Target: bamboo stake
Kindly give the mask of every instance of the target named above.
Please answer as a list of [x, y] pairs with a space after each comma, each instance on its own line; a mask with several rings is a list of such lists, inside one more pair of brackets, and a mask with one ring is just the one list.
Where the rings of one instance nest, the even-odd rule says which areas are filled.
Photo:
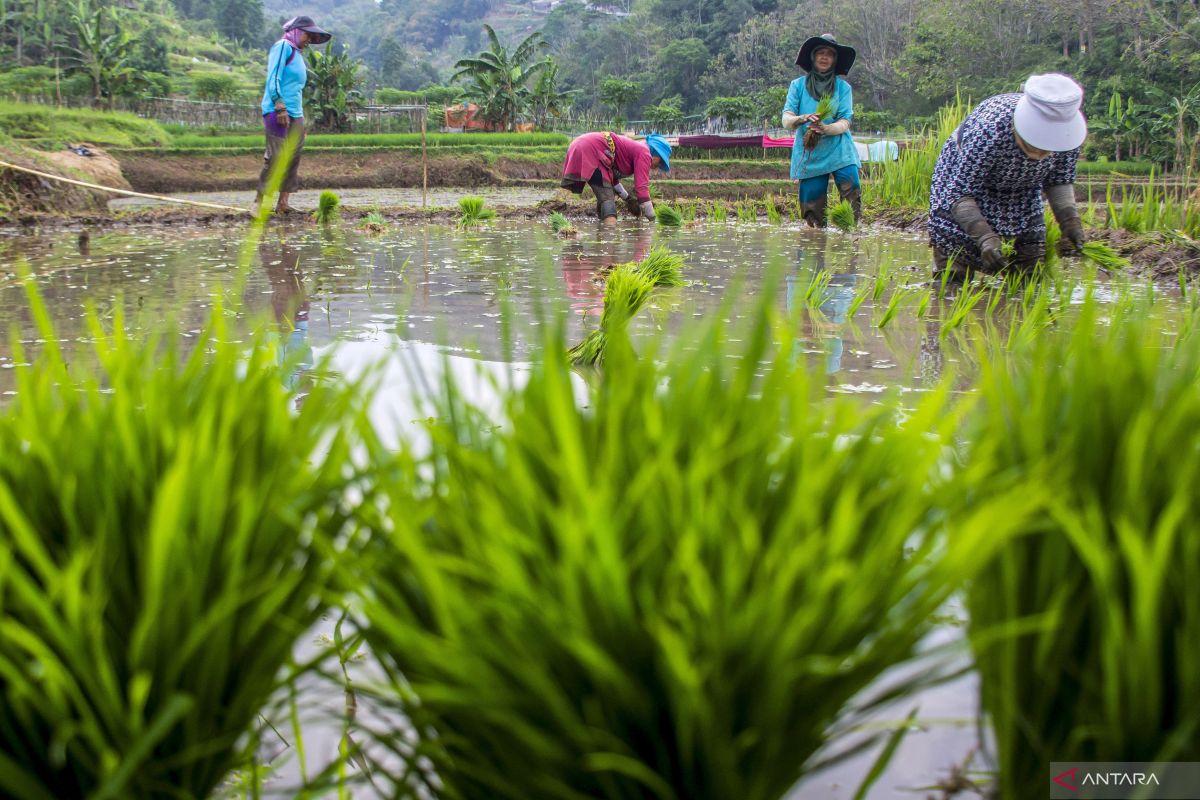
[[427, 199], [428, 177], [426, 146], [427, 114], [428, 105], [421, 111], [421, 133], [422, 155], [423, 184], [422, 191], [422, 209], [426, 209]]
[[243, 208], [143, 193], [104, 186], [63, 177], [1, 161], [0, 167], [38, 176], [47, 179], [91, 189], [124, 195], [173, 203], [190, 205], [207, 208], [244, 213], [248, 210]]

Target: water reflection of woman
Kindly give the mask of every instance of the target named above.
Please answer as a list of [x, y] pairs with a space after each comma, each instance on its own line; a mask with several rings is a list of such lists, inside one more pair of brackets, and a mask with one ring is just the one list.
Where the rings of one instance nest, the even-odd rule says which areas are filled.
[[633, 254], [629, 256], [622, 252], [623, 240], [608, 239], [584, 243], [578, 240], [572, 241], [563, 251], [561, 265], [571, 311], [584, 316], [598, 316], [602, 313], [604, 290], [604, 276], [609, 268], [617, 264], [644, 259], [649, 252], [652, 241], [652, 232], [648, 229], [640, 229], [635, 237]]
[[288, 389], [295, 389], [304, 373], [312, 368], [314, 361], [313, 352], [308, 340], [308, 327], [310, 304], [304, 287], [299, 251], [282, 240], [273, 245], [264, 242], [260, 247], [260, 256], [271, 291], [271, 299], [274, 316], [279, 328], [282, 340], [279, 350], [281, 366], [291, 370], [285, 377], [285, 384]]
[[[817, 314], [805, 315], [807, 336], [814, 340], [820, 339], [825, 355], [825, 370], [828, 375], [841, 371], [844, 346], [844, 333], [848, 310], [854, 299], [860, 275], [856, 272], [857, 251], [856, 251], [838, 273], [832, 273]], [[786, 302], [789, 315], [794, 321], [802, 310], [803, 294], [808, 285], [826, 266], [825, 250], [827, 238], [823, 232], [814, 236], [812, 243], [798, 248], [795, 271], [786, 278]]]

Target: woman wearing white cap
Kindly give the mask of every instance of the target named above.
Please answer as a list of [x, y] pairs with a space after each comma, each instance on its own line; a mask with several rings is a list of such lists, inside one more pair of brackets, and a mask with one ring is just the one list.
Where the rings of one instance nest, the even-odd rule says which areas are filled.
[[[1031, 75], [1020, 93], [998, 95], [981, 102], [944, 144], [933, 173], [928, 234], [934, 251], [935, 278], [948, 271], [950, 279], [963, 279], [972, 268], [994, 273], [1010, 266], [1028, 272], [1045, 254], [1044, 192], [1063, 234], [1062, 245], [1077, 249], [1086, 241], [1074, 198], [1075, 169], [1088, 128], [1081, 112], [1082, 90], [1068, 75]], [[1016, 254], [1009, 260], [1002, 252], [1001, 243], [1006, 237], [1013, 240]]]

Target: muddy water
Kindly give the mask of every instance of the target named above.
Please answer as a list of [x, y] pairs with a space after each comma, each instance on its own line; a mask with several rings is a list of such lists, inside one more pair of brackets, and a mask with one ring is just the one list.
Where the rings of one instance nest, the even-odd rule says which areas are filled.
[[[659, 293], [636, 321], [636, 335], [676, 334], [686, 321], [724, 313], [733, 324], [750, 317], [767, 291], [778, 309], [799, 315], [801, 346], [812, 367], [825, 375], [829, 391], [871, 394], [893, 387], [921, 391], [950, 369], [970, 375], [970, 337], [943, 336], [935, 315], [907, 307], [881, 328], [879, 324], [888, 294], [849, 313], [856, 291], [882, 271], [892, 274], [888, 286], [917, 286], [927, 279], [928, 248], [918, 237], [876, 232], [850, 235], [763, 224], [712, 224], [672, 231], [629, 223], [608, 231], [584, 225], [577, 239], [556, 239], [545, 224], [496, 223], [467, 233], [445, 226], [394, 226], [375, 236], [346, 227], [330, 232], [305, 224], [272, 227], [258, 244], [244, 247], [241, 232], [180, 229], [112, 232], [81, 241], [74, 235], [0, 238], [0, 315], [30, 350], [41, 343], [16, 276], [19, 263], [30, 269], [65, 348], [83, 348], [86, 306], [106, 317], [120, 305], [135, 325], [173, 318], [183, 334], [194, 335], [218, 298], [228, 306], [243, 302], [245, 327], [260, 323], [277, 328], [301, 369], [322, 354], [331, 354], [336, 368], [351, 374], [384, 357], [414, 365], [420, 371], [449, 368], [460, 374], [506, 375], [502, 362], [526, 361], [536, 349], [550, 308], [566, 310], [573, 340], [596, 325], [602, 303], [601, 271], [611, 265], [643, 257], [655, 245], [666, 244], [686, 257], [688, 286]], [[969, 675], [954, 684], [933, 689], [872, 722], [870, 729], [889, 730], [917, 705], [917, 722], [869, 797], [876, 800], [924, 796], [911, 790], [943, 782], [977, 747], [975, 678]], [[341, 695], [315, 686], [302, 702], [318, 718], [305, 735], [310, 763], [337, 756]], [[852, 797], [878, 748], [799, 786], [788, 800], [836, 800]], [[419, 409], [381, 400], [372, 412], [382, 427], [403, 436], [404, 422], [421, 416]], [[385, 371], [385, 398], [409, 395], [412, 369]], [[12, 392], [13, 356], [6, 338], [0, 341], [0, 391]], [[297, 769], [281, 751], [277, 786], [291, 785]], [[804, 297], [814, 276], [825, 271], [832, 277], [810, 304]], [[486, 404], [496, 384], [481, 379], [473, 392]], [[960, 626], [950, 622], [938, 632], [941, 640], [959, 639]], [[364, 703], [359, 719], [370, 721], [372, 710]], [[373, 797], [370, 789], [355, 789], [355, 797]], [[244, 273], [244, 287], [232, 290]]]

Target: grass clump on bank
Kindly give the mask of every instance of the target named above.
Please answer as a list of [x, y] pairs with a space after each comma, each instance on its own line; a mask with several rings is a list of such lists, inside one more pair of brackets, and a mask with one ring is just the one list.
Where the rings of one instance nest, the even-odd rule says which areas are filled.
[[230, 771], [248, 760], [257, 716], [286, 677], [295, 642], [322, 614], [332, 565], [316, 553], [315, 536], [339, 531], [346, 521], [340, 501], [345, 488], [342, 466], [348, 456], [345, 422], [356, 417], [355, 390], [316, 386], [298, 411], [287, 390], [272, 347], [239, 343], [223, 326], [220, 308], [203, 334], [183, 351], [178, 339], [127, 329], [119, 311], [109, 334], [91, 320], [95, 372], [72, 371], [37, 297], [31, 305], [45, 344], [30, 366], [17, 368], [17, 395], [0, 410], [0, 449], [22, 457], [0, 459], [0, 606], [4, 610], [0, 646], [0, 794], [33, 800], [69, 797], [210, 797]]
[[152, 147], [171, 144], [171, 137], [158, 123], [123, 112], [109, 112], [80, 109], [59, 109], [47, 106], [5, 102], [0, 105], [0, 129], [15, 141], [26, 143], [41, 150], [58, 150], [70, 145], [84, 143], [122, 147]]
[[[608, 376], [582, 400], [566, 359], [549, 355], [509, 403], [504, 425], [488, 425], [457, 388], [449, 386], [429, 453], [395, 458], [380, 502], [363, 505], [366, 526], [376, 531], [364, 566], [346, 571], [360, 578], [369, 645], [394, 680], [391, 698], [425, 736], [418, 742], [390, 741], [398, 756], [413, 765], [427, 758], [446, 796], [539, 799], [568, 797], [777, 800], [815, 764], [810, 759], [831, 737], [877, 708], [881, 697], [860, 695], [885, 669], [908, 660], [950, 588], [929, 567], [934, 538], [912, 536], [932, 522], [930, 478], [939, 459], [938, 431], [948, 423], [935, 397], [922, 403], [903, 427], [889, 411], [868, 410], [850, 399], [812, 405], [814, 388], [791, 368], [792, 351], [775, 349], [765, 314], [738, 356], [719, 355], [723, 335], [716, 325], [687, 339], [691, 346], [641, 360], [613, 351]], [[930, 674], [919, 670], [900, 680], [901, 693]], [[626, 267], [614, 273], [635, 284]]]

